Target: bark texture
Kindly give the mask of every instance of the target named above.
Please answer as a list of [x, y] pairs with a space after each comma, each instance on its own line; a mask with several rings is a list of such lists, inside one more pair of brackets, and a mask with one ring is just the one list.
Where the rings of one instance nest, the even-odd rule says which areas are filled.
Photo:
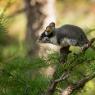
[[[42, 29], [42, 28], [47, 26], [49, 22], [50, 23], [51, 21], [55, 21], [55, 15], [53, 9], [54, 11], [54, 1], [56, 0], [24, 0], [25, 5], [25, 9], [24, 9], [26, 14], [27, 20], [27, 24], [26, 37], [26, 41], [28, 53], [28, 55], [34, 55], [32, 56], [37, 55], [38, 55], [40, 47], [39, 46], [37, 42], [36, 43], [39, 34], [38, 31], [39, 33]], [[46, 51], [47, 49], [45, 48], [48, 48], [48, 46], [46, 47], [42, 46], [42, 50], [40, 51], [41, 53], [45, 50]]]
[[25, 11], [27, 19], [27, 24], [26, 37], [26, 41], [28, 53], [28, 55], [34, 55], [32, 56], [36, 55], [39, 49], [39, 48], [36, 42], [37, 38], [37, 34], [38, 32], [41, 28], [44, 22], [44, 20], [46, 16], [43, 12], [42, 10], [46, 3], [47, 3], [46, 0], [42, 1], [44, 0], [24, 0], [25, 4]]

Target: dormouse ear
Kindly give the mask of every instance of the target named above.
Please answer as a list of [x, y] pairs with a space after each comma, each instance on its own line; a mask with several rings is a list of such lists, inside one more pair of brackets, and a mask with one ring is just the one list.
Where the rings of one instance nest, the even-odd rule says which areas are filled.
[[54, 27], [55, 27], [55, 23], [53, 22], [52, 21], [49, 25], [49, 26]]
[[47, 35], [53, 32], [55, 28], [55, 24], [56, 23], [52, 22], [46, 27], [45, 34]]

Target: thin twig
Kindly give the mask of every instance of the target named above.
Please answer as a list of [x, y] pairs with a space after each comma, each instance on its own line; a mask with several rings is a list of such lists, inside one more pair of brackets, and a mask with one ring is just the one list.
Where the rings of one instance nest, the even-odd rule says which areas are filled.
[[[65, 71], [59, 78], [52, 81], [51, 84], [48, 89], [45, 95], [53, 95], [56, 89], [58, 83], [67, 79], [72, 71], [74, 67], [75, 68], [78, 64], [74, 64], [73, 67], [72, 65], [70, 69], [66, 69]], [[84, 84], [90, 80], [95, 77], [95, 72], [93, 75], [85, 77], [84, 79], [80, 80], [75, 84], [69, 85], [62, 93], [62, 95], [69, 95], [75, 90], [83, 86], [84, 86]], [[76, 58], [79, 54], [80, 57], [81, 54], [85, 54], [85, 52], [88, 48], [92, 46], [92, 44], [95, 40], [95, 38], [94, 38], [90, 40], [88, 45], [83, 47], [82, 51], [78, 54], [77, 53]], [[85, 61], [84, 59], [82, 63]], [[73, 62], [76, 60], [71, 61]], [[56, 74], [56, 71], [55, 72]]]
[[62, 91], [61, 95], [71, 95], [74, 91], [84, 87], [84, 86], [88, 81], [93, 79], [95, 76], [95, 71], [93, 74], [89, 75], [84, 78], [80, 80], [74, 84], [69, 85], [66, 89]]
[[64, 73], [60, 76], [61, 77], [57, 79], [52, 81], [52, 82], [47, 91], [45, 95], [53, 95], [56, 89], [57, 84], [62, 81], [63, 81], [69, 77], [69, 73], [67, 72]]

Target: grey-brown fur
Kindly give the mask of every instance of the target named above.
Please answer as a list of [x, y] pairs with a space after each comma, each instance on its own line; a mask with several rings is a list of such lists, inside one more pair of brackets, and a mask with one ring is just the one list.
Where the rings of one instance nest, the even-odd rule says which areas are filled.
[[62, 27], [55, 29], [56, 34], [55, 34], [57, 37], [58, 43], [60, 44], [62, 40], [62, 39], [66, 38], [71, 39], [73, 39], [77, 41], [77, 45], [76, 43], [77, 46], [81, 46], [89, 42], [84, 32], [80, 27], [72, 25], [63, 25]]
[[39, 40], [41, 41], [39, 42], [46, 43], [50, 43], [55, 45], [59, 45], [61, 47], [60, 50], [60, 54], [62, 55], [62, 59], [61, 60], [63, 64], [67, 59], [68, 54], [72, 51], [69, 51], [69, 47], [72, 45], [73, 46], [77, 46], [82, 47], [88, 45], [89, 41], [86, 36], [86, 35], [83, 30], [79, 27], [74, 25], [69, 25], [69, 24], [61, 26], [62, 27], [56, 28], [55, 27], [55, 23], [51, 22], [53, 23], [51, 23], [47, 26], [45, 30], [41, 35]]

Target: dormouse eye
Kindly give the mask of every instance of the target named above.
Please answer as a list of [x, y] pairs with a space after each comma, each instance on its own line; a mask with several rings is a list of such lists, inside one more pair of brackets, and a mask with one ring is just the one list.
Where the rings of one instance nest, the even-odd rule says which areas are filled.
[[52, 32], [52, 29], [49, 25], [48, 27], [47, 25], [46, 30], [48, 33]]

